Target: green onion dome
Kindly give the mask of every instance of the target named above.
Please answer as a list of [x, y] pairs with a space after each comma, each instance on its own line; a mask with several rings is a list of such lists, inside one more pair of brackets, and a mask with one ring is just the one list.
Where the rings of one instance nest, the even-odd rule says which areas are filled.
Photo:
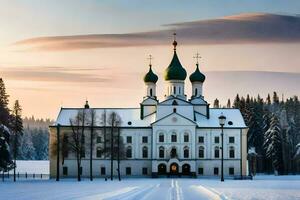
[[150, 63], [149, 67], [149, 71], [148, 72], [144, 77], [144, 81], [145, 83], [149, 82], [156, 83], [158, 81], [158, 77], [157, 75], [153, 73], [152, 69], [152, 65]]
[[205, 80], [205, 76], [204, 74], [200, 72], [199, 68], [199, 64], [197, 62], [196, 67], [197, 65], [195, 72], [190, 75], [190, 77], [189, 77], [191, 82], [202, 82], [202, 84]]
[[165, 80], [185, 80], [187, 75], [186, 71], [182, 66], [178, 58], [176, 51], [176, 49], [174, 49], [174, 54], [171, 62], [168, 67], [165, 71], [165, 72], [164, 76]]

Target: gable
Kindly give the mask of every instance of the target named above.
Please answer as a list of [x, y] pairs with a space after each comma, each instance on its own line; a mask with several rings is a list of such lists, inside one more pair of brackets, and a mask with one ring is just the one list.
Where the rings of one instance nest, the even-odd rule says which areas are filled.
[[197, 124], [193, 121], [177, 113], [172, 113], [156, 121], [151, 124], [152, 126], [156, 125], [160, 126], [164, 125], [162, 126], [196, 126]]
[[174, 97], [172, 97], [168, 99], [164, 101], [163, 101], [160, 103], [158, 104], [163, 105], [191, 105], [190, 102], [186, 101], [185, 100]]

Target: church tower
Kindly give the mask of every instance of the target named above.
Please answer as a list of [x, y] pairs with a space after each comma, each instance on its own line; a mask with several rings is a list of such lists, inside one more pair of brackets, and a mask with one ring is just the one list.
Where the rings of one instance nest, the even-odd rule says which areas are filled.
[[176, 51], [177, 44], [176, 37], [175, 39], [176, 34], [174, 32], [174, 40], [173, 44], [174, 48], [174, 52], [173, 57], [171, 62], [165, 71], [164, 76], [166, 83], [167, 81], [166, 88], [166, 93], [165, 95], [167, 99], [173, 96], [182, 99], [186, 100], [186, 97], [184, 91], [184, 82], [186, 78], [187, 74], [185, 69], [182, 66], [178, 58]]
[[197, 53], [195, 58], [197, 59], [196, 66], [196, 70], [189, 77], [192, 84], [192, 95], [191, 99], [199, 97], [203, 97], [202, 91], [203, 83], [205, 80], [205, 76], [204, 74], [200, 72], [199, 68], [199, 64], [198, 59], [200, 58], [198, 53]]
[[151, 62], [152, 56], [150, 55], [149, 57], [150, 61], [149, 65], [149, 69], [148, 73], [144, 76], [144, 82], [146, 86], [146, 95], [147, 97], [151, 97], [155, 99], [157, 98], [156, 95], [156, 82], [158, 81], [158, 77], [155, 73], [154, 74], [152, 70], [152, 66]]

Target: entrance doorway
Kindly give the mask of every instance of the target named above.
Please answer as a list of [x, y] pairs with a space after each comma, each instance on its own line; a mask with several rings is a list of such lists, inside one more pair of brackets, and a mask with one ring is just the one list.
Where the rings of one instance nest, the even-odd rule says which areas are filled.
[[158, 175], [165, 175], [166, 173], [166, 165], [164, 164], [159, 164], [158, 167]]
[[179, 171], [179, 167], [177, 163], [172, 163], [170, 166], [170, 174], [173, 175], [178, 175]]
[[190, 175], [190, 165], [189, 164], [186, 164], [182, 165], [182, 175]]

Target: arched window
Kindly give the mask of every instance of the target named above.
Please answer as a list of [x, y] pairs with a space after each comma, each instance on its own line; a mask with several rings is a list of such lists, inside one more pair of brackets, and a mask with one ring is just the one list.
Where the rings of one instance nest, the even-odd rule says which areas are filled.
[[164, 158], [164, 147], [159, 147], [159, 158]]
[[150, 96], [153, 96], [152, 87], [150, 90]]
[[219, 148], [220, 147], [215, 147], [214, 152], [214, 156], [215, 158], [219, 158], [220, 157], [219, 153], [220, 155]]
[[147, 158], [148, 156], [148, 149], [145, 145], [145, 147], [143, 147], [142, 152], [142, 156], [143, 158]]
[[204, 147], [202, 146], [199, 147], [198, 156], [200, 158], [204, 158]]
[[130, 146], [128, 148], [127, 146], [126, 154], [127, 159], [128, 158], [132, 158], [132, 147]]
[[184, 158], [189, 158], [189, 148], [188, 147], [184, 147]]
[[159, 135], [159, 142], [164, 142], [164, 135], [165, 134], [161, 133]]
[[102, 157], [102, 152], [103, 152], [101, 148], [102, 147], [97, 147], [97, 150], [96, 155], [98, 158]]
[[174, 94], [176, 94], [176, 86], [174, 86]]
[[195, 96], [197, 96], [198, 90], [199, 89], [195, 88]]
[[231, 146], [229, 149], [229, 158], [235, 158], [235, 151], [234, 147]]
[[189, 135], [190, 134], [186, 133], [184, 135], [184, 142], [189, 142]]
[[176, 133], [172, 133], [171, 138], [171, 142], [177, 142], [177, 137]]

